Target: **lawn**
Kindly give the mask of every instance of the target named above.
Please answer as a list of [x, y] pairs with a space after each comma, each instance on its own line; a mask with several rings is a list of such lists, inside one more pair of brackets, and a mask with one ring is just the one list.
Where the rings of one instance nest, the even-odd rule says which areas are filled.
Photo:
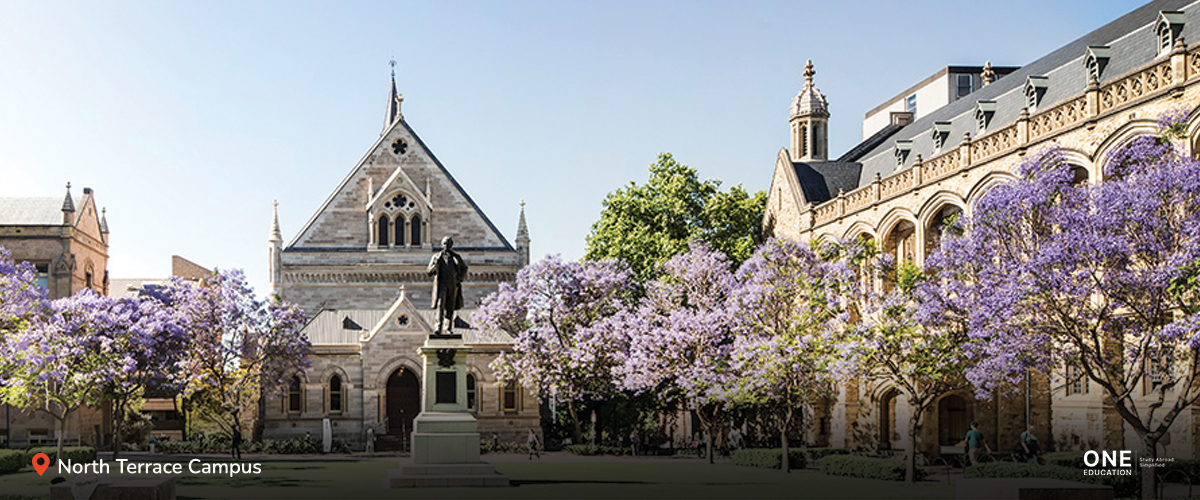
[[[905, 487], [900, 483], [827, 476], [815, 471], [794, 471], [790, 474], [723, 464], [709, 465], [699, 460], [607, 461], [562, 463], [545, 462], [496, 461], [496, 469], [510, 478], [513, 488], [382, 489], [382, 482], [387, 470], [398, 467], [394, 461], [326, 462], [264, 462], [262, 475], [233, 478], [214, 476], [182, 476], [177, 481], [179, 499], [222, 498], [343, 498], [529, 499], [546, 498], [610, 499], [692, 498], [701, 499], [768, 498], [951, 498], [953, 489], [944, 483], [926, 482], [913, 487]], [[41, 477], [28, 468], [18, 473], [0, 476], [0, 498], [46, 498], [51, 474]]]

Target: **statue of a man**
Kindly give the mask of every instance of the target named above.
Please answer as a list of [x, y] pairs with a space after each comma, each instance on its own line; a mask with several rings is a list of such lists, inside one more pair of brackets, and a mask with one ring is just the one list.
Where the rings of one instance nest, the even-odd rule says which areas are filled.
[[[467, 265], [460, 255], [452, 250], [453, 242], [451, 237], [447, 236], [442, 239], [442, 250], [433, 255], [427, 269], [428, 275], [433, 276], [432, 308], [437, 309], [439, 313], [439, 318], [437, 334], [451, 334], [454, 324], [454, 311], [462, 308], [464, 304], [461, 283], [467, 272]], [[447, 326], [443, 328], [443, 322], [448, 322]]]

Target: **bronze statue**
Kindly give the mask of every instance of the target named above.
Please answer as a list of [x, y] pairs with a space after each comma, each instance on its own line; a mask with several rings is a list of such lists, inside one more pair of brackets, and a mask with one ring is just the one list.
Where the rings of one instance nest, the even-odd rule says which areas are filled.
[[[437, 309], [439, 313], [439, 320], [436, 334], [443, 335], [451, 335], [454, 324], [454, 311], [462, 309], [464, 303], [461, 284], [467, 272], [467, 265], [460, 255], [452, 250], [453, 242], [451, 237], [447, 236], [442, 239], [443, 249], [432, 257], [427, 269], [428, 275], [434, 276], [431, 308]], [[444, 330], [442, 324], [448, 320], [447, 326]]]

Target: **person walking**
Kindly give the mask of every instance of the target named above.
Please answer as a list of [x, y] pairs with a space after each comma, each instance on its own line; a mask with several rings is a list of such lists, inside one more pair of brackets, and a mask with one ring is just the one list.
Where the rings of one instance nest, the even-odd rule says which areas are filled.
[[1027, 430], [1020, 435], [1020, 441], [1021, 445], [1024, 450], [1027, 461], [1032, 464], [1039, 464], [1039, 460], [1040, 448], [1034, 425], [1030, 424]]
[[241, 457], [240, 446], [241, 446], [242, 436], [239, 428], [235, 425], [232, 435], [232, 440], [231, 453], [233, 460], [240, 461]]
[[537, 435], [533, 429], [531, 428], [528, 435], [527, 441], [527, 445], [529, 449], [529, 461], [536, 455], [540, 459], [540, 453], [538, 452], [539, 444], [539, 440]]
[[631, 431], [629, 438], [631, 446], [631, 453], [634, 457], [638, 455], [638, 450], [640, 442], [638, 434], [636, 429]]
[[980, 447], [985, 448], [990, 455], [991, 452], [990, 447], [984, 441], [984, 434], [978, 430], [978, 423], [973, 421], [970, 426], [970, 430], [966, 433], [965, 440], [967, 444], [969, 461], [971, 465], [975, 465], [979, 463], [978, 459]]

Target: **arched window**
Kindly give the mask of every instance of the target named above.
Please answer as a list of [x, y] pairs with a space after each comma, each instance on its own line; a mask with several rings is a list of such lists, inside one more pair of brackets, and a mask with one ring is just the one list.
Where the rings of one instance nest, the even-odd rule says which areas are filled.
[[808, 140], [807, 127], [803, 125], [800, 128], [800, 156], [802, 157], [808, 155]]
[[402, 215], [397, 215], [395, 221], [395, 246], [403, 246], [405, 243], [405, 226], [404, 219]]
[[286, 403], [285, 412], [291, 414], [298, 414], [302, 412], [303, 393], [302, 392], [302, 382], [299, 376], [293, 376], [289, 384], [288, 393]]
[[335, 374], [329, 379], [328, 394], [328, 409], [329, 413], [341, 413], [343, 410], [343, 398], [344, 394], [341, 377]]
[[411, 220], [411, 244], [414, 246], [420, 246], [422, 243], [421, 235], [422, 236], [421, 220], [420, 216], [414, 214]]
[[518, 411], [518, 398], [519, 394], [516, 382], [514, 381], [508, 381], [504, 387], [502, 396], [503, 410], [506, 412], [514, 412]]
[[467, 406], [469, 411], [477, 411], [477, 388], [476, 379], [473, 374], [468, 373], [466, 380]]
[[389, 236], [390, 232], [388, 216], [384, 215], [379, 217], [378, 226], [378, 240], [377, 244], [380, 246], [390, 246], [390, 240]]
[[1071, 169], [1073, 176], [1071, 184], [1074, 186], [1080, 186], [1088, 183], [1089, 179], [1089, 173], [1084, 167], [1072, 164]]

